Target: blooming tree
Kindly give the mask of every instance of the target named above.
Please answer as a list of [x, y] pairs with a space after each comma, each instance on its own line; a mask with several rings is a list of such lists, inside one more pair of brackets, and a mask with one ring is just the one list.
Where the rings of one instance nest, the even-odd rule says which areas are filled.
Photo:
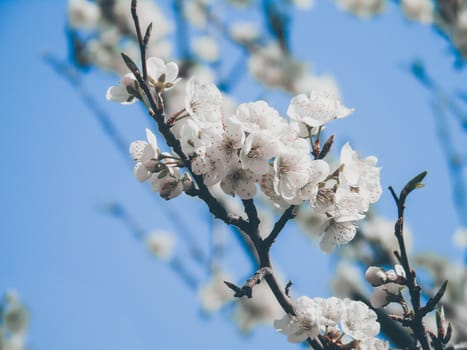
[[[237, 284], [225, 270], [213, 269], [211, 281], [198, 289], [202, 305], [208, 313], [235, 299], [237, 303], [236, 318], [243, 330], [251, 329], [258, 322], [274, 320], [274, 327], [292, 343], [306, 342], [312, 349], [387, 349], [391, 346], [409, 349], [453, 349], [457, 343], [467, 340], [463, 319], [457, 319], [451, 305], [465, 305], [466, 295], [449, 298], [445, 274], [439, 273], [435, 288], [426, 290], [418, 280], [414, 267], [420, 260], [410, 261], [408, 253], [408, 234], [404, 226], [404, 212], [407, 196], [422, 185], [425, 172], [412, 179], [398, 194], [391, 188], [398, 212], [398, 221], [383, 228], [385, 222], [371, 213], [371, 206], [381, 197], [380, 170], [375, 156], [360, 157], [348, 142], [336, 153], [333, 145], [338, 136], [325, 136], [341, 118], [351, 117], [353, 110], [342, 103], [336, 83], [332, 78], [313, 74], [288, 51], [287, 14], [275, 1], [263, 1], [268, 34], [265, 38], [253, 23], [222, 24], [209, 4], [202, 1], [176, 1], [176, 33], [180, 58], [178, 62], [170, 62], [168, 38], [174, 28], [154, 2], [131, 0], [131, 15], [128, 1], [101, 1], [71, 0], [69, 10], [70, 34], [76, 65], [84, 69], [94, 65], [121, 75], [120, 84], [107, 89], [106, 99], [124, 105], [141, 103], [152, 119], [152, 127], [145, 130], [146, 139], [132, 142], [129, 152], [134, 161], [134, 175], [138, 181], [145, 182], [164, 199], [176, 201], [183, 194], [203, 202], [213, 217], [231, 228], [253, 262], [254, 270], [250, 278]], [[351, 257], [367, 266], [365, 277], [375, 289], [370, 299], [347, 271], [336, 273], [336, 296], [327, 299], [309, 296], [292, 297], [291, 282], [285, 284], [269, 254], [288, 222], [294, 219], [319, 239], [321, 251]], [[246, 61], [252, 75], [267, 89], [279, 89], [291, 94], [286, 119], [265, 99], [237, 104], [228, 93], [234, 83], [226, 79], [214, 79], [203, 67], [221, 61], [218, 43], [208, 35], [198, 37], [190, 48], [182, 30], [187, 24], [201, 28], [207, 24], [218, 29], [230, 43], [247, 53]], [[462, 16], [466, 7], [455, 7], [455, 18], [447, 15], [454, 7], [434, 7], [430, 1], [401, 1], [402, 10], [407, 17], [425, 23], [435, 21], [448, 35], [463, 57]], [[190, 285], [194, 284], [173, 252], [175, 241], [168, 232], [153, 232], [145, 238], [146, 245], [155, 256], [169, 263]], [[338, 1], [339, 6], [360, 16], [370, 16], [384, 9], [384, 1]], [[117, 206], [110, 208], [114, 215], [129, 221], [122, 208]], [[312, 3], [305, 1], [291, 1], [287, 6], [308, 7]], [[79, 36], [77, 29], [95, 32], [89, 40]], [[436, 327], [426, 327], [426, 318], [436, 314]], [[200, 257], [193, 243], [194, 256]], [[362, 245], [371, 248], [360, 252]]]

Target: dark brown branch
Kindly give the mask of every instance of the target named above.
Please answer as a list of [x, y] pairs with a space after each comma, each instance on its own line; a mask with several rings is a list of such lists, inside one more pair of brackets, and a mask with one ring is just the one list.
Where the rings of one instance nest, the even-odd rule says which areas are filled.
[[404, 214], [406, 200], [409, 194], [414, 190], [423, 186], [421, 182], [428, 172], [424, 171], [415, 177], [406, 184], [398, 197], [391, 186], [390, 189], [396, 203], [398, 212], [398, 218], [395, 225], [395, 235], [397, 239], [400, 251], [395, 253], [406, 274], [406, 284], [408, 288], [414, 315], [408, 316], [404, 323], [409, 325], [413, 332], [415, 337], [419, 342], [423, 350], [431, 350], [427, 333], [422, 321], [426, 313], [421, 307], [421, 287], [417, 284], [416, 273], [410, 266], [403, 234]]
[[260, 283], [263, 278], [267, 275], [272, 273], [271, 268], [266, 267], [260, 269], [250, 278], [246, 282], [241, 288], [237, 286], [232, 283], [225, 281], [224, 283], [231, 289], [235, 292], [234, 297], [240, 298], [244, 296], [248, 298], [252, 298], [252, 291], [254, 286]]
[[143, 81], [147, 81], [148, 76], [147, 74], [146, 53], [146, 49], [147, 41], [149, 40], [150, 30], [151, 25], [147, 28], [145, 36], [143, 40], [138, 14], [137, 16], [137, 0], [131, 0], [131, 13], [133, 21], [135, 26], [139, 48], [140, 48], [141, 61], [143, 73]]
[[289, 220], [294, 218], [296, 215], [295, 211], [296, 207], [296, 206], [292, 205], [284, 212], [280, 218], [275, 224], [271, 232], [264, 240], [264, 244], [267, 249], [269, 249], [272, 245], [277, 237], [284, 227]]
[[246, 199], [242, 200], [242, 201], [244, 205], [246, 214], [247, 214], [250, 225], [252, 225], [252, 229], [256, 229], [256, 231], [258, 227], [260, 222], [255, 204], [254, 203], [253, 199]]

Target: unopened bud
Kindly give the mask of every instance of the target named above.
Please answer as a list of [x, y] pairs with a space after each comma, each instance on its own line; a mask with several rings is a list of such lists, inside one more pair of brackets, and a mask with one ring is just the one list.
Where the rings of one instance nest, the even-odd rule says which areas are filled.
[[387, 281], [388, 277], [386, 271], [383, 269], [379, 267], [374, 266], [370, 266], [367, 270], [365, 274], [366, 279], [371, 285], [375, 287], [379, 286], [383, 284]]
[[371, 305], [375, 308], [380, 308], [385, 306], [389, 303], [388, 296], [387, 292], [382, 287], [378, 287], [375, 291], [371, 297], [370, 301]]

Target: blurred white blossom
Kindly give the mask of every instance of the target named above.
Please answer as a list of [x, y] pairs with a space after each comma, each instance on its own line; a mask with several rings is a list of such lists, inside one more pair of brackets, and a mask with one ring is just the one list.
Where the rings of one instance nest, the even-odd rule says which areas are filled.
[[146, 245], [149, 251], [157, 257], [164, 260], [170, 260], [173, 255], [175, 244], [175, 239], [174, 235], [168, 232], [156, 230], [149, 233], [145, 240]]

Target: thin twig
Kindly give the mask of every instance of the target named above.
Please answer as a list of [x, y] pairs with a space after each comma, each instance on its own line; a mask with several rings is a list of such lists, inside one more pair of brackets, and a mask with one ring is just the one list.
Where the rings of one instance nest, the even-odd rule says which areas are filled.
[[[134, 22], [137, 36], [138, 44], [140, 50], [142, 70], [143, 72], [143, 80], [147, 82], [148, 75], [147, 75], [146, 52], [146, 45], [149, 38], [150, 29], [149, 28], [146, 30], [146, 34], [144, 40], [143, 38], [139, 21], [139, 18], [137, 14], [137, 0], [131, 0], [131, 12], [132, 18]], [[145, 40], [146, 38], [147, 36], [147, 40]], [[152, 25], [149, 26], [152, 27]]]
[[264, 245], [269, 249], [274, 242], [277, 237], [284, 227], [289, 220], [294, 218], [296, 214], [295, 213], [296, 206], [292, 205], [284, 212], [280, 218], [275, 224], [271, 232], [264, 240]]
[[396, 255], [406, 274], [406, 284], [408, 288], [414, 315], [405, 320], [414, 333], [414, 335], [420, 344], [423, 350], [430, 350], [431, 348], [429, 344], [428, 336], [425, 328], [423, 324], [423, 318], [426, 314], [421, 307], [421, 287], [417, 284], [416, 273], [411, 267], [409, 261], [403, 234], [404, 214], [406, 199], [411, 192], [417, 188], [423, 186], [421, 182], [428, 172], [425, 171], [416, 176], [405, 185], [398, 198], [391, 186], [390, 190], [396, 202], [398, 213], [398, 218], [395, 225], [395, 233], [399, 246], [400, 251]]

